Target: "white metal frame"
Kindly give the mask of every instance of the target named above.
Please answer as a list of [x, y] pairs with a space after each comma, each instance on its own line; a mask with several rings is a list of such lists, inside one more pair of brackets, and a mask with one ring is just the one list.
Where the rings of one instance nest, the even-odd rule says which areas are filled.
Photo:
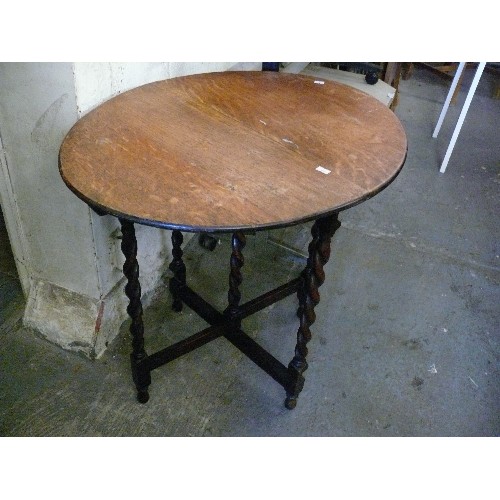
[[[478, 84], [486, 64], [486, 62], [480, 62], [476, 72], [456, 125], [451, 139], [443, 161], [440, 168], [440, 173], [444, 173], [455, 145], [457, 138], [459, 134], [467, 113]], [[460, 63], [452, 83], [432, 137], [436, 139], [449, 107], [450, 102], [461, 74], [466, 63]]]

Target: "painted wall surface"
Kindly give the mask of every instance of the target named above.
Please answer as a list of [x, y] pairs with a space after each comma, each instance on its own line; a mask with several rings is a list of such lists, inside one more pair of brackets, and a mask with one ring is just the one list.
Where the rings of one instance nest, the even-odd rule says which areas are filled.
[[[98, 217], [63, 184], [58, 171], [58, 151], [65, 135], [78, 118], [107, 99], [121, 92], [152, 81], [188, 74], [229, 69], [234, 63], [0, 63], [0, 198], [12, 247], [27, 300], [24, 322], [52, 341], [68, 349], [77, 350], [89, 356], [99, 356], [118, 331], [120, 325], [126, 318], [126, 298], [123, 292], [122, 256], [120, 248], [120, 231], [116, 219], [110, 216]], [[158, 285], [170, 259], [171, 247], [170, 232], [143, 226], [136, 226], [139, 252], [140, 277], [143, 293], [147, 294]]]
[[74, 63], [75, 88], [79, 115], [81, 116], [102, 102], [117, 94], [144, 84], [164, 79], [192, 74], [219, 71], [225, 71], [235, 64], [230, 62], [158, 62], [154, 63]]
[[[25, 253], [23, 260], [28, 259], [30, 278], [47, 280], [61, 287], [92, 297], [98, 297], [94, 249], [89, 223], [89, 211], [85, 204], [78, 200], [65, 186], [59, 175], [57, 164], [59, 147], [66, 133], [77, 118], [77, 113], [72, 66], [70, 63], [0, 63], [0, 129], [5, 163], [8, 169], [8, 178], [15, 198], [16, 216], [25, 236], [25, 249], [12, 248], [16, 257]], [[2, 200], [2, 206], [9, 204], [9, 200]], [[10, 237], [14, 247], [15, 237]], [[6, 196], [4, 185], [2, 198]]]

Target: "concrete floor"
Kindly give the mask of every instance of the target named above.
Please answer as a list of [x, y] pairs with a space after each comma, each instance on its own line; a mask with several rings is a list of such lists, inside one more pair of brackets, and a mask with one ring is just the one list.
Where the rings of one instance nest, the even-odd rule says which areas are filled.
[[[313, 330], [305, 387], [293, 412], [283, 408], [284, 390], [222, 338], [153, 372], [149, 404], [138, 405], [130, 378], [128, 322], [123, 325], [118, 339], [101, 359], [94, 362], [64, 351], [21, 327], [24, 302], [4, 229], [0, 223], [0, 434], [6, 436], [496, 436], [500, 434], [500, 381], [499, 372], [500, 308], [499, 189], [500, 181], [499, 100], [492, 99], [493, 77], [484, 74], [445, 175], [437, 173], [474, 72], [468, 70], [457, 105], [451, 108], [438, 139], [430, 138], [450, 84], [418, 69], [411, 79], [400, 83], [400, 101], [396, 111], [407, 132], [410, 145], [406, 165], [394, 183], [375, 198], [341, 214], [343, 226], [335, 235]], [[266, 234], [249, 236], [245, 254], [243, 301], [296, 276], [305, 260], [269, 243]], [[291, 297], [244, 321], [244, 329], [285, 364], [292, 358], [297, 325], [295, 297]], [[227, 236], [213, 253], [199, 247], [195, 238], [184, 248], [191, 287], [224, 308], [230, 248]], [[170, 311], [168, 294], [160, 292], [145, 313], [146, 345], [151, 352], [195, 332], [206, 325], [187, 309], [179, 315]], [[305, 227], [286, 233], [289, 244], [305, 247]]]

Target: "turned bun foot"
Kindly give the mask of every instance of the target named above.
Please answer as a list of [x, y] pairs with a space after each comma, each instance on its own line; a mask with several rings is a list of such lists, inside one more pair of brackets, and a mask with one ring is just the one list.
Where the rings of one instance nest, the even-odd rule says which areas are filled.
[[297, 403], [297, 399], [293, 397], [287, 397], [285, 400], [285, 407], [290, 410], [294, 409], [296, 407]]
[[149, 399], [149, 394], [147, 390], [145, 391], [138, 391], [137, 396], [138, 403], [139, 402], [143, 404], [147, 403]]
[[174, 299], [173, 303], [172, 304], [172, 310], [175, 312], [181, 312], [183, 307], [183, 304], [181, 300], [179, 299]]

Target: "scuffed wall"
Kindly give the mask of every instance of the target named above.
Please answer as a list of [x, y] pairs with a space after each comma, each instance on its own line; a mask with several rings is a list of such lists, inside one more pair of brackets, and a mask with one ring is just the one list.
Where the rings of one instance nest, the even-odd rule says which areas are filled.
[[235, 64], [230, 62], [189, 62], [121, 63], [117, 62], [103, 63], [84, 63], [80, 62], [73, 64], [78, 113], [81, 116], [104, 101], [117, 94], [144, 84], [165, 79], [192, 74], [227, 70]]

